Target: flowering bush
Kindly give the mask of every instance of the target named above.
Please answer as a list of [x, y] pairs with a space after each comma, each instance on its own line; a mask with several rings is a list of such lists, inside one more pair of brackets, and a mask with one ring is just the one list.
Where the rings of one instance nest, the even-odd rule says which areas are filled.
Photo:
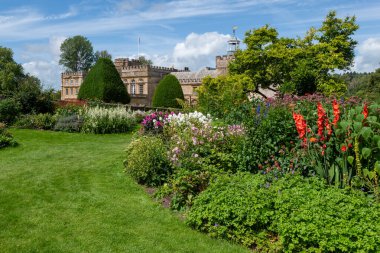
[[[302, 115], [294, 112], [293, 115], [302, 148], [300, 152], [305, 154], [310, 163], [310, 169], [314, 169], [321, 177], [325, 178], [328, 183], [337, 185], [341, 187], [346, 186], [355, 186], [374, 193], [379, 197], [380, 154], [379, 149], [380, 147], [379, 106], [375, 104], [368, 106], [366, 104], [350, 108], [344, 107], [335, 100], [333, 100], [331, 110], [326, 111], [320, 102], [317, 103], [317, 124], [313, 127], [311, 119], [308, 124]], [[363, 168], [363, 163], [365, 168], [365, 174]]]
[[223, 126], [214, 126], [210, 117], [197, 112], [185, 114], [170, 114], [165, 121], [164, 126], [164, 135], [166, 139], [169, 150], [168, 154], [171, 162], [175, 169], [174, 173], [166, 187], [166, 194], [170, 194], [172, 198], [171, 208], [180, 209], [186, 207], [191, 206], [194, 198], [202, 191], [207, 188], [209, 180], [215, 175], [223, 171], [236, 171], [237, 167], [235, 149], [239, 142], [242, 141], [245, 135], [245, 130], [241, 125]]
[[166, 121], [164, 121], [168, 118], [169, 114], [168, 114], [161, 111], [157, 112], [154, 112], [150, 114], [147, 115], [142, 121], [142, 125], [144, 133], [147, 133], [158, 134], [163, 132], [163, 128], [165, 124]]
[[[138, 124], [137, 119], [141, 113], [128, 110], [123, 106], [111, 108], [103, 108], [99, 106], [86, 108], [83, 113], [84, 123], [82, 127], [82, 131], [86, 133], [94, 133], [98, 134], [113, 133], [123, 133], [131, 131], [134, 127]], [[135, 116], [138, 115], [138, 117]]]
[[137, 139], [131, 142], [128, 146], [126, 151], [127, 155], [124, 165], [127, 173], [132, 177], [139, 183], [154, 186], [160, 185], [165, 182], [171, 173], [171, 167], [169, 162], [167, 158], [167, 151], [163, 141], [159, 138], [152, 136], [142, 136]]

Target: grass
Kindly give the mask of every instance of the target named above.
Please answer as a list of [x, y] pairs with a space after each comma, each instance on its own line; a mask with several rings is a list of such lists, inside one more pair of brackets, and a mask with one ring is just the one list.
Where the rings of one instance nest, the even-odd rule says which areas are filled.
[[90, 135], [56, 132], [15, 129], [11, 131], [20, 145], [15, 148], [0, 149], [0, 252], [172, 252], [248, 252], [244, 248], [224, 241], [212, 239], [189, 228], [168, 210], [151, 200], [142, 187], [138, 185], [123, 172], [123, 164], [124, 150], [131, 137], [130, 135]]

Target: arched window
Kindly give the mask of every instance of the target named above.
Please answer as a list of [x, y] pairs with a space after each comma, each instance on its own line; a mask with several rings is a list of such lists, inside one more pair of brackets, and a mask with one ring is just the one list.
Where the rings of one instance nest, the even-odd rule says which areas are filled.
[[134, 95], [136, 94], [136, 89], [135, 80], [133, 80], [131, 81], [130, 92], [133, 96]]

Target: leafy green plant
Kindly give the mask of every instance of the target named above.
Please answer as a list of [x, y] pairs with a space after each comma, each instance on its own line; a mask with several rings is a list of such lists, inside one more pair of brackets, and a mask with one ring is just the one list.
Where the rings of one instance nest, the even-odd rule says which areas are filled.
[[256, 250], [265, 249], [268, 247], [275, 248], [280, 247], [276, 234], [269, 230], [274, 215], [273, 200], [275, 196], [272, 192], [268, 190], [269, 184], [264, 176], [259, 175], [253, 176], [248, 173], [239, 173], [235, 175], [227, 175], [219, 177], [212, 182], [210, 186], [197, 197], [187, 217], [186, 223], [196, 229], [209, 234], [210, 236], [228, 239], [256, 249]]
[[37, 129], [50, 130], [54, 129], [54, 127], [56, 123], [56, 117], [51, 114], [45, 113], [47, 114], [36, 114], [24, 115], [19, 118], [18, 119], [14, 124], [14, 127], [20, 128]]
[[242, 173], [223, 176], [213, 181], [210, 186], [197, 197], [187, 216], [187, 224], [214, 237], [224, 238], [241, 243], [260, 252], [380, 252], [380, 223], [374, 222], [380, 214], [380, 205], [365, 196], [362, 192], [354, 190], [348, 191], [328, 186], [318, 177], [305, 178], [301, 176], [289, 174], [282, 178], [278, 178], [272, 174], [266, 175]]
[[5, 124], [0, 122], [0, 149], [9, 146], [13, 146], [17, 145], [17, 143], [14, 139], [12, 135], [6, 129], [6, 128]]
[[159, 138], [151, 136], [141, 136], [131, 142], [128, 146], [126, 150], [127, 156], [124, 162], [125, 169], [127, 173], [139, 183], [154, 186], [160, 185], [166, 181], [168, 177], [172, 172], [172, 169], [169, 161], [167, 157], [167, 150], [162, 140]]
[[3, 122], [7, 124], [11, 124], [15, 121], [17, 117], [21, 112], [21, 106], [16, 100], [11, 98], [7, 98], [7, 99], [0, 100], [0, 122]]
[[80, 132], [83, 124], [83, 117], [79, 115], [72, 115], [68, 116], [57, 117], [57, 122], [54, 128], [55, 131], [74, 132]]
[[380, 252], [380, 225], [377, 221], [380, 214], [380, 205], [373, 202], [361, 193], [357, 191], [346, 191], [338, 188], [326, 186], [323, 182], [317, 178], [287, 177], [273, 183], [272, 188], [273, 192], [277, 193], [274, 203], [275, 214], [273, 218], [271, 229], [277, 232], [285, 252]]
[[271, 158], [284, 156], [284, 154], [289, 154], [297, 135], [295, 130], [290, 108], [288, 106], [278, 105], [272, 105], [268, 103], [264, 104], [259, 103], [256, 107], [253, 114], [246, 117], [243, 123], [247, 131], [247, 136], [244, 142], [240, 146], [237, 155], [239, 170], [244, 171], [257, 172], [259, 168], [263, 167], [272, 166], [275, 161]]

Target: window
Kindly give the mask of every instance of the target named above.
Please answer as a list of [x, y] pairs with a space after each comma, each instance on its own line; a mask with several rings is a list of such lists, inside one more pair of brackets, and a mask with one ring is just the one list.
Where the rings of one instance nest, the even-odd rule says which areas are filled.
[[78, 78], [77, 80], [76, 78], [75, 83], [78, 84], [79, 82]]
[[66, 95], [68, 95], [68, 88], [66, 88]]
[[76, 88], [76, 95], [78, 95], [79, 90], [80, 89]]
[[68, 85], [69, 81], [67, 78], [65, 81], [66, 85]]
[[73, 84], [73, 79], [70, 79], [70, 84]]
[[133, 95], [137, 94], [136, 93], [135, 81], [133, 79], [131, 82], [130, 93]]
[[143, 94], [144, 92], [144, 85], [141, 81], [139, 84], [139, 94]]
[[73, 88], [70, 88], [71, 94], [72, 96], [73, 94]]

